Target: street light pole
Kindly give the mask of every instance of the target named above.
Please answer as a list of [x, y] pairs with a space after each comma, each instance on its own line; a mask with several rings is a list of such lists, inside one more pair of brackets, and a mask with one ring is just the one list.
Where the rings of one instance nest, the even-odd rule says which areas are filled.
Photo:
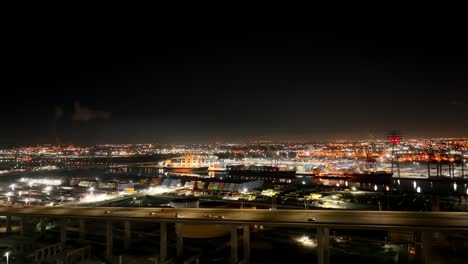
[[8, 250], [4, 255], [6, 258], [6, 264], [9, 264], [9, 256], [10, 252]]

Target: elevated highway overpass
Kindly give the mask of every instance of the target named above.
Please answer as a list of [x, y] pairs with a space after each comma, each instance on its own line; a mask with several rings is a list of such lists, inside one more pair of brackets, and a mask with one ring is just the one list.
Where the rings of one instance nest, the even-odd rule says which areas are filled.
[[[85, 221], [90, 220], [101, 220], [106, 222], [106, 254], [112, 254], [113, 237], [112, 232], [112, 224], [116, 222], [125, 222], [125, 244], [130, 243], [131, 230], [130, 223], [147, 222], [160, 222], [160, 260], [164, 261], [167, 257], [167, 225], [173, 223], [187, 223], [228, 225], [231, 229], [231, 263], [238, 263], [238, 228], [242, 226], [243, 250], [244, 262], [248, 262], [250, 254], [250, 226], [255, 225], [286, 227], [301, 227], [316, 228], [318, 245], [317, 250], [318, 263], [329, 263], [329, 229], [346, 229], [357, 230], [361, 229], [414, 231], [422, 233], [422, 256], [425, 263], [431, 263], [432, 233], [437, 232], [453, 232], [468, 231], [468, 213], [460, 212], [416, 212], [394, 211], [341, 211], [319, 210], [270, 210], [248, 209], [208, 209], [198, 208], [184, 209], [162, 208], [92, 207], [47, 207], [13, 208], [2, 207], [0, 211], [0, 216], [6, 216], [6, 232], [11, 232], [11, 217], [21, 218], [23, 223], [26, 218], [40, 219], [47, 218], [59, 219], [61, 226], [61, 240], [65, 243], [67, 229], [65, 219], [77, 219], [80, 223], [80, 238], [85, 232]], [[182, 237], [177, 237], [177, 254], [182, 254], [183, 241]]]

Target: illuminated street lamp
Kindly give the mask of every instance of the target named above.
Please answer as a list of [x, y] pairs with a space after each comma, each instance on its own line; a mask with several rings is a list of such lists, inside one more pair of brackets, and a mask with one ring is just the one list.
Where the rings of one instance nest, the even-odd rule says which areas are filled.
[[16, 186], [15, 184], [11, 184], [10, 187], [12, 190], [13, 192]]
[[418, 186], [416, 189], [417, 193], [420, 193], [421, 192], [421, 188]]
[[5, 194], [7, 197], [7, 201], [10, 202], [10, 197], [12, 194], [13, 193], [9, 192]]
[[9, 259], [10, 251], [6, 251], [8, 252], [5, 252], [4, 257], [6, 257], [6, 264], [9, 264]]

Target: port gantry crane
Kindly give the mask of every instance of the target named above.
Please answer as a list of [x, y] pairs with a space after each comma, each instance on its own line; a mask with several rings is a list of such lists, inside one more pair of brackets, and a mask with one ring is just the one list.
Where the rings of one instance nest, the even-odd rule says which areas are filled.
[[376, 163], [377, 161], [373, 156], [370, 149], [369, 150], [369, 146], [365, 145], [364, 148], [366, 159], [366, 168], [368, 168], [372, 170], [374, 173], [376, 170]]
[[[451, 154], [446, 151], [438, 150], [439, 151], [434, 150], [433, 145], [431, 141], [429, 141], [428, 146], [429, 146], [426, 153], [427, 155], [427, 172], [428, 178], [434, 178], [445, 177], [454, 178], [456, 177], [455, 172], [457, 165], [461, 167], [461, 172], [459, 177], [463, 180], [465, 175], [465, 167], [464, 169], [465, 162], [461, 154]], [[432, 165], [435, 165], [436, 173], [435, 175], [431, 175]], [[448, 170], [443, 168], [443, 164], [448, 166]], [[444, 175], [444, 169], [448, 173], [448, 175]]]
[[356, 148], [355, 153], [354, 152], [356, 158], [359, 162], [357, 163], [362, 163], [360, 162], [364, 161], [364, 170], [367, 171], [376, 171], [376, 164], [377, 160], [373, 157], [372, 153], [372, 149], [367, 145], [363, 145]]
[[387, 138], [391, 144], [392, 146], [391, 168], [391, 170], [392, 174], [394, 171], [394, 158], [396, 158], [396, 164], [398, 177], [400, 178], [400, 169], [398, 157], [398, 153], [395, 152], [395, 146], [401, 142], [402, 138], [401, 133], [398, 131], [391, 131], [391, 132], [387, 134]]
[[268, 144], [264, 145], [266, 146], [267, 151], [271, 157], [271, 164], [272, 168], [273, 166], [277, 166], [278, 164], [278, 155], [275, 154], [277, 153], [274, 153]]

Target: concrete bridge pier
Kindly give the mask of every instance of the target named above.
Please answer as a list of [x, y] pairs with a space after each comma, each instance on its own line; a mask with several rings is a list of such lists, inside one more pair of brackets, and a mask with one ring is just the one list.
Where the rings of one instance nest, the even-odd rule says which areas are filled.
[[60, 219], [59, 223], [60, 227], [60, 242], [64, 244], [66, 243], [67, 237], [67, 230], [66, 219]]
[[167, 255], [167, 223], [165, 222], [161, 222], [160, 225], [160, 260], [162, 264], [166, 259]]
[[131, 240], [131, 222], [129, 221], [125, 221], [124, 224], [124, 246], [125, 250], [128, 250], [130, 248]]
[[439, 212], [440, 210], [440, 197], [437, 195], [433, 195], [431, 198], [431, 210], [434, 212]]
[[83, 241], [86, 239], [86, 223], [84, 219], [79, 219], [79, 238], [82, 242]]
[[39, 222], [39, 230], [42, 237], [44, 235], [46, 231], [47, 219], [43, 218], [41, 218]]
[[177, 257], [182, 257], [183, 255], [183, 238], [182, 234], [176, 234], [176, 245], [177, 253]]
[[329, 250], [329, 228], [322, 227], [318, 227], [317, 230], [317, 244], [318, 242], [317, 249], [317, 263], [320, 264], [329, 264], [330, 257]]
[[26, 230], [27, 227], [26, 226], [27, 224], [26, 223], [28, 219], [25, 217], [21, 217], [20, 220], [20, 231], [21, 229], [20, 234], [23, 236], [25, 236], [27, 231]]
[[433, 232], [429, 231], [423, 231], [422, 234], [421, 238], [422, 242], [422, 263], [427, 264], [433, 263], [432, 262], [432, 248]]
[[238, 240], [237, 227], [238, 226], [235, 225], [231, 226], [231, 237], [230, 241], [231, 253], [231, 259], [230, 263], [233, 264], [238, 263]]
[[11, 216], [7, 216], [6, 219], [6, 233], [9, 234], [12, 232], [12, 218]]
[[248, 225], [244, 225], [243, 228], [243, 246], [244, 256], [243, 263], [247, 264], [250, 263], [250, 226]]
[[107, 257], [111, 257], [112, 256], [113, 244], [113, 237], [112, 226], [112, 222], [111, 220], [107, 220], [106, 223], [106, 255]]
[[20, 219], [20, 232], [21, 236], [27, 236], [32, 234], [36, 231], [35, 229], [36, 227], [33, 222], [31, 218], [32, 217], [28, 217], [22, 216]]

